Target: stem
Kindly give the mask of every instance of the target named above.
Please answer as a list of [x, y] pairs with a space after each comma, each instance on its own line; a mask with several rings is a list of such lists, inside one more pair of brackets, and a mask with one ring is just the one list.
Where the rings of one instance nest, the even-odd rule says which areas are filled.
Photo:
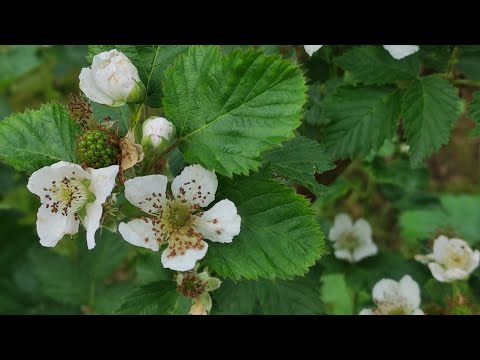
[[448, 64], [447, 78], [451, 80], [453, 80], [455, 76], [455, 66], [458, 61], [459, 48], [458, 46], [454, 46]]
[[457, 86], [463, 86], [476, 87], [480, 88], [480, 81], [476, 81], [467, 79], [455, 79], [457, 80], [453, 80], [452, 83]]
[[144, 105], [142, 102], [135, 110], [135, 105], [131, 104], [129, 104], [130, 111], [132, 115], [131, 116], [129, 130], [131, 130], [133, 131], [133, 133], [136, 128], [141, 117], [142, 111], [144, 107]]
[[164, 157], [174, 149], [178, 146], [178, 141], [176, 141], [173, 143], [165, 150], [159, 155], [158, 160], [162, 159]]

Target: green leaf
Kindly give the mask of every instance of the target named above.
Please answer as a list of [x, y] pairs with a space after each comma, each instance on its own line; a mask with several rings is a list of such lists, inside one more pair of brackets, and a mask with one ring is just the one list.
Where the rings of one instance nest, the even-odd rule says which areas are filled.
[[151, 254], [146, 254], [138, 255], [135, 261], [135, 267], [137, 276], [136, 279], [139, 283], [144, 284], [162, 280], [162, 281], [173, 280], [174, 278], [174, 274], [170, 269], [165, 269], [161, 263], [159, 253], [153, 253]]
[[354, 314], [353, 294], [347, 285], [344, 274], [328, 274], [321, 277], [321, 281], [322, 285], [321, 290], [321, 298], [328, 308], [328, 314], [337, 315], [350, 315]]
[[245, 315], [250, 314], [281, 315], [316, 315], [322, 313], [323, 308], [318, 287], [313, 281], [305, 277], [292, 280], [272, 280], [242, 281], [235, 283], [230, 280], [224, 281], [219, 289], [212, 293], [214, 301], [212, 312], [216, 314], [241, 314]]
[[228, 199], [234, 202], [242, 219], [241, 232], [231, 244], [209, 243], [209, 248], [204, 263], [213, 271], [222, 276], [237, 279], [243, 277], [248, 279], [267, 278], [291, 278], [297, 275], [303, 275], [325, 251], [324, 238], [319, 226], [314, 219], [314, 212], [309, 206], [309, 202], [301, 196], [295, 194], [293, 189], [268, 178], [264, 171], [248, 177], [239, 177], [234, 179], [220, 178], [219, 190], [217, 194], [217, 199]]
[[473, 95], [473, 98], [470, 104], [469, 114], [472, 119], [476, 122], [476, 124], [475, 128], [471, 131], [471, 136], [480, 136], [480, 91], [476, 91]]
[[145, 315], [154, 315], [171, 314], [176, 313], [179, 306], [183, 306], [184, 302], [183, 296], [177, 293], [176, 288], [176, 283], [172, 281], [157, 281], [140, 287], [126, 297], [124, 302], [116, 312], [118, 314]]
[[282, 147], [271, 150], [263, 154], [263, 157], [270, 162], [272, 171], [298, 183], [305, 186], [317, 196], [320, 197], [325, 191], [325, 187], [317, 182], [315, 178], [315, 173], [323, 173], [336, 167], [326, 155], [326, 151], [323, 145], [313, 140], [298, 135], [297, 137], [284, 143]]
[[85, 236], [81, 236], [73, 240], [68, 238], [63, 239], [62, 242], [75, 241], [74, 253], [69, 257], [54, 252], [48, 249], [37, 247], [31, 252], [30, 257], [34, 267], [34, 273], [44, 293], [58, 302], [75, 305], [82, 305], [87, 304], [94, 305], [96, 289], [102, 286], [106, 277], [112, 274], [126, 257], [130, 246], [117, 235], [104, 230], [101, 236], [97, 236], [97, 245], [93, 250], [87, 251]]
[[472, 245], [480, 243], [480, 196], [464, 195], [445, 195], [441, 197], [441, 207], [432, 209], [406, 211], [401, 214], [400, 223], [402, 230], [402, 235], [409, 240], [415, 240], [432, 237], [438, 229], [452, 230], [460, 237]]
[[402, 231], [402, 235], [408, 242], [412, 244], [419, 239], [425, 239], [434, 235], [437, 230], [444, 227], [448, 220], [445, 213], [438, 209], [432, 209], [428, 210], [412, 210], [403, 212], [399, 221]]
[[11, 114], [12, 111], [8, 101], [6, 97], [1, 95], [0, 96], [0, 120]]
[[0, 47], [0, 89], [4, 88], [14, 81], [17, 78], [27, 73], [40, 65], [40, 60], [38, 53], [39, 46], [28, 45], [17, 45], [13, 46]]
[[111, 121], [115, 122], [118, 126], [120, 136], [124, 136], [128, 131], [129, 124], [130, 118], [130, 111], [128, 105], [117, 107], [113, 107], [92, 102], [92, 109], [95, 120], [98, 123], [103, 123], [105, 118], [110, 117]]
[[480, 45], [460, 45], [460, 50], [461, 50], [458, 63], [456, 65], [458, 69], [470, 79], [476, 81], [480, 80]]
[[324, 116], [325, 115], [323, 110], [324, 106], [324, 98], [330, 95], [342, 84], [342, 80], [339, 78], [332, 78], [322, 84], [318, 83], [313, 84], [309, 86], [308, 95], [308, 99], [307, 103], [305, 107], [304, 122], [308, 125], [316, 127], [328, 123], [329, 119]]
[[372, 87], [354, 88], [350, 87], [338, 88], [336, 92], [325, 100], [325, 115], [331, 119], [326, 127], [323, 142], [334, 160], [348, 158], [365, 157], [372, 151], [379, 151], [385, 140], [394, 136], [400, 111], [400, 91], [388, 86]]
[[227, 56], [222, 56], [217, 46], [192, 46], [186, 54], [179, 58], [175, 65], [167, 70], [164, 85], [165, 91], [163, 100], [166, 117], [176, 126], [180, 149], [188, 163], [198, 163], [209, 169], [213, 169], [223, 175], [230, 177], [234, 174], [247, 174], [251, 170], [257, 170], [261, 164], [260, 153], [294, 136], [292, 131], [299, 126], [302, 107], [306, 100], [304, 79], [299, 68], [292, 63], [277, 56], [267, 56], [255, 51], [235, 51]]
[[412, 55], [400, 60], [394, 59], [382, 46], [364, 46], [356, 47], [346, 52], [342, 55], [335, 59], [335, 63], [351, 74], [355, 80], [362, 82], [366, 85], [380, 85], [392, 83], [402, 80], [411, 80], [416, 78], [420, 72], [420, 63], [417, 55]]
[[21, 171], [32, 172], [42, 167], [50, 165], [59, 161], [77, 162], [77, 157], [75, 151], [75, 141], [80, 132], [80, 128], [69, 115], [64, 107], [55, 103], [50, 103], [42, 106], [40, 110], [14, 114], [0, 122], [0, 157], [3, 161]]
[[112, 49], [116, 49], [126, 55], [137, 69], [141, 80], [145, 85], [147, 93], [146, 105], [156, 108], [161, 107], [162, 88], [161, 84], [164, 79], [164, 71], [171, 65], [172, 65], [177, 57], [188, 49], [188, 45], [90, 45], [88, 59], [91, 61], [94, 55], [104, 51], [108, 51]]
[[407, 142], [410, 146], [411, 162], [413, 166], [419, 166], [423, 160], [448, 142], [450, 137], [450, 133], [453, 125], [460, 115], [461, 111], [461, 102], [457, 94], [457, 89], [446, 80], [436, 76], [427, 76], [412, 83], [404, 94], [402, 101], [402, 112], [406, 134]]
[[424, 64], [425, 67], [441, 72], [446, 72], [448, 68], [448, 64], [450, 59], [451, 53], [450, 47], [447, 45], [420, 45], [419, 55]]
[[135, 289], [134, 285], [129, 282], [123, 282], [121, 283], [116, 283], [105, 288], [98, 292], [95, 303], [95, 310], [94, 308], [96, 314], [109, 315], [114, 314], [117, 309], [123, 304], [125, 298], [132, 293]]

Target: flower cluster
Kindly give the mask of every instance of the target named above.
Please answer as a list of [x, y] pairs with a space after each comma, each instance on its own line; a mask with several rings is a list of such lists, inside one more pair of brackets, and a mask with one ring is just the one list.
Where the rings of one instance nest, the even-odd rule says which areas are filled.
[[[145, 156], [154, 155], [168, 146], [175, 133], [175, 128], [166, 118], [152, 117], [143, 121], [141, 145], [135, 142], [135, 127], [138, 122], [141, 107], [132, 116], [132, 123], [127, 135], [120, 140], [107, 126], [87, 129], [78, 140], [78, 153], [83, 166], [62, 161], [34, 172], [29, 179], [28, 189], [39, 197], [42, 203], [38, 212], [37, 230], [42, 246], [54, 247], [64, 236], [78, 233], [81, 222], [87, 231], [87, 244], [89, 249], [95, 248], [95, 234], [105, 220], [104, 205], [107, 212], [114, 212], [112, 201], [117, 198], [117, 194], [112, 194], [119, 174], [123, 180], [123, 172], [139, 163]], [[153, 175], [133, 177], [125, 181], [125, 197], [134, 205], [144, 212], [144, 216], [134, 220], [120, 223], [117, 229], [125, 240], [134, 245], [157, 251], [165, 245], [161, 258], [164, 267], [179, 271], [188, 271], [194, 268], [197, 261], [205, 256], [208, 246], [207, 240], [229, 244], [240, 231], [241, 219], [234, 204], [229, 200], [223, 199], [206, 211], [202, 210], [214, 202], [218, 184], [216, 174], [198, 165], [192, 165], [186, 167], [172, 182], [171, 191], [167, 191], [168, 178], [163, 175]], [[91, 68], [84, 68], [80, 74], [80, 89], [92, 101], [114, 107], [145, 101], [145, 88], [134, 65], [124, 54], [114, 49], [95, 55]], [[210, 308], [207, 297], [208, 293], [220, 285], [204, 272], [198, 275], [199, 282], [206, 284], [204, 289], [195, 297], [208, 312]], [[80, 118], [90, 120], [92, 112], [88, 104], [82, 102]], [[177, 277], [181, 283], [188, 282], [189, 275]], [[76, 115], [80, 106], [71, 106]], [[188, 286], [178, 285], [185, 290]], [[143, 147], [149, 150], [145, 154]]]

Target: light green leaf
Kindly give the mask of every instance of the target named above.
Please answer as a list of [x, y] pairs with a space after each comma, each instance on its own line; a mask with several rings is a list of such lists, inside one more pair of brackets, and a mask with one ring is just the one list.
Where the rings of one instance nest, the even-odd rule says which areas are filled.
[[328, 274], [323, 276], [322, 276], [320, 280], [322, 284], [321, 291], [321, 298], [328, 308], [328, 314], [337, 315], [351, 315], [354, 313], [353, 294], [351, 290], [347, 286], [344, 274]]
[[436, 76], [428, 76], [417, 80], [409, 86], [402, 99], [402, 113], [407, 138], [407, 142], [410, 146], [411, 162], [413, 166], [419, 166], [423, 160], [448, 142], [450, 137], [450, 133], [453, 125], [460, 115], [462, 106], [455, 87], [446, 80]]
[[469, 114], [472, 119], [476, 122], [476, 127], [472, 130], [471, 135], [472, 136], [480, 136], [480, 91], [476, 91], [473, 95], [473, 98], [470, 104]]
[[184, 304], [185, 302], [182, 295], [178, 294], [176, 290], [176, 283], [173, 281], [157, 281], [140, 287], [126, 297], [124, 302], [116, 312], [118, 314], [143, 315], [160, 315], [177, 313], [177, 308], [181, 307], [184, 308]]
[[319, 226], [314, 219], [314, 213], [306, 199], [296, 194], [293, 189], [268, 178], [266, 173], [261, 172], [249, 177], [239, 177], [232, 180], [221, 177], [217, 199], [228, 199], [234, 202], [242, 219], [241, 232], [231, 244], [209, 243], [209, 248], [204, 263], [213, 271], [221, 276], [236, 279], [243, 277], [247, 279], [268, 278], [291, 278], [297, 275], [303, 275], [325, 251], [324, 238]]
[[242, 281], [235, 283], [229, 280], [223, 282], [219, 290], [212, 293], [214, 301], [214, 305], [211, 313], [224, 315], [229, 314], [237, 314], [248, 315], [253, 314], [276, 315], [317, 315], [322, 313], [323, 307], [318, 286], [313, 281], [305, 277], [292, 280], [272, 280]]
[[59, 161], [78, 162], [75, 150], [75, 141], [80, 132], [80, 128], [69, 115], [64, 107], [55, 103], [50, 103], [42, 106], [40, 110], [14, 114], [0, 122], [0, 157], [3, 161], [21, 171], [32, 172], [42, 167], [50, 165]]
[[437, 230], [443, 228], [448, 220], [445, 213], [441, 210], [437, 209], [431, 209], [429, 210], [411, 210], [403, 212], [399, 221], [402, 231], [402, 235], [408, 242], [412, 243], [416, 240], [429, 238], [434, 235]]
[[313, 140], [298, 135], [297, 137], [284, 143], [282, 147], [273, 149], [263, 154], [264, 159], [270, 162], [272, 171], [298, 183], [305, 186], [317, 196], [319, 197], [323, 195], [325, 191], [325, 187], [317, 182], [315, 178], [315, 173], [323, 173], [336, 167], [326, 155], [326, 151], [323, 145]]
[[348, 158], [365, 157], [372, 151], [378, 151], [384, 143], [385, 139], [393, 138], [395, 132], [400, 111], [400, 91], [388, 86], [372, 87], [354, 88], [348, 87], [338, 88], [336, 92], [325, 100], [325, 115], [331, 119], [326, 127], [323, 142], [334, 160]]
[[375, 45], [363, 46], [355, 47], [334, 60], [336, 64], [348, 71], [354, 79], [367, 85], [380, 85], [392, 83], [402, 80], [411, 80], [416, 78], [420, 72], [420, 62], [417, 55], [412, 55], [400, 60], [394, 59], [382, 46]]
[[402, 235], [408, 240], [417, 240], [432, 237], [438, 229], [452, 230], [460, 237], [469, 243], [474, 245], [480, 242], [480, 196], [466, 195], [445, 195], [441, 197], [441, 207], [432, 209], [408, 211], [403, 212], [400, 218], [400, 223], [402, 230]]
[[17, 78], [27, 73], [40, 65], [40, 60], [38, 53], [39, 46], [35, 45], [15, 45], [11, 46], [0, 46], [0, 89], [4, 88], [14, 81]]
[[292, 131], [299, 126], [302, 107], [306, 100], [304, 79], [299, 68], [292, 63], [277, 56], [267, 56], [255, 51], [235, 51], [227, 56], [222, 56], [217, 46], [192, 46], [186, 54], [179, 58], [175, 65], [167, 70], [164, 85], [165, 91], [163, 101], [166, 117], [176, 126], [180, 149], [188, 163], [198, 163], [209, 169], [230, 177], [234, 174], [247, 174], [251, 170], [257, 170], [261, 164], [260, 153], [294, 136]]
[[164, 72], [166, 68], [173, 64], [176, 58], [187, 50], [189, 46], [183, 45], [89, 45], [89, 60], [91, 61], [95, 55], [101, 52], [116, 49], [126, 55], [137, 68], [140, 78], [146, 87], [147, 95], [146, 104], [151, 107], [160, 107], [162, 93], [161, 84], [164, 79]]

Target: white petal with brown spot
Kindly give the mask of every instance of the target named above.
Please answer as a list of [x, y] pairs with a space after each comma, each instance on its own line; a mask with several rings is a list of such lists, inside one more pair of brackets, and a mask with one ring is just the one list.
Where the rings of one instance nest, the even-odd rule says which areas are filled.
[[125, 189], [126, 199], [146, 213], [145, 217], [125, 223], [120, 224], [119, 231], [126, 241], [134, 245], [148, 248], [157, 252], [162, 244], [167, 244], [161, 258], [164, 267], [179, 271], [185, 271], [193, 269], [197, 261], [204, 257], [209, 245], [203, 240], [207, 240], [229, 243], [240, 231], [241, 219], [234, 204], [228, 200], [222, 200], [206, 212], [201, 211], [201, 207], [206, 207], [214, 201], [218, 183], [216, 175], [199, 165], [192, 165], [185, 168], [180, 175], [173, 180], [170, 193], [166, 191], [167, 177], [160, 175], [138, 177], [125, 182]]
[[30, 176], [27, 188], [39, 197], [42, 204], [37, 215], [37, 231], [42, 245], [48, 247], [54, 247], [66, 234], [77, 234], [80, 222], [79, 212], [85, 208], [85, 216], [83, 220], [87, 233], [87, 244], [89, 249], [95, 248], [95, 232], [100, 226], [100, 221], [102, 214], [102, 206], [112, 191], [115, 185], [115, 179], [120, 168], [116, 165], [100, 169], [84, 169], [78, 165], [62, 161], [38, 170]]

